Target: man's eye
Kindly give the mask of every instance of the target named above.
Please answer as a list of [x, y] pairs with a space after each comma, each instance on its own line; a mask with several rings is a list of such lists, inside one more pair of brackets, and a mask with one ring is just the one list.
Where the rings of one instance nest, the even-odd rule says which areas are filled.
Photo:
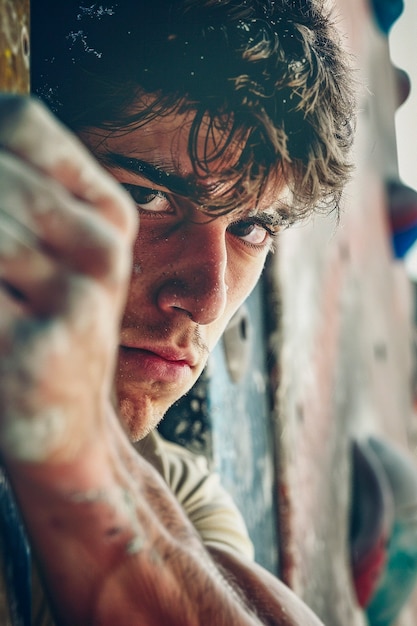
[[233, 223], [229, 225], [228, 230], [231, 234], [243, 240], [243, 241], [252, 245], [259, 246], [265, 245], [270, 242], [271, 238], [273, 235], [271, 231], [263, 225], [257, 223], [252, 221], [245, 221], [241, 220]]
[[138, 206], [141, 209], [148, 212], [172, 212], [172, 208], [168, 199], [164, 192], [136, 185], [126, 183], [122, 183], [122, 185], [128, 192], [134, 201]]

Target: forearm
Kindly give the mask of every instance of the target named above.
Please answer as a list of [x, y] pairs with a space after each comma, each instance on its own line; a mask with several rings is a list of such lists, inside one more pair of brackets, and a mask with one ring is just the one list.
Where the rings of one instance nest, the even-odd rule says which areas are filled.
[[45, 581], [59, 625], [142, 626], [205, 626], [210, 623], [219, 626], [320, 626], [320, 622], [296, 596], [265, 570], [230, 553], [211, 549], [207, 551], [180, 506], [158, 474], [131, 446], [125, 438], [116, 417], [108, 423], [107, 436], [98, 437], [96, 442], [70, 463], [36, 464], [8, 462], [11, 477]]
[[146, 462], [124, 450], [123, 455], [98, 447], [76, 463], [52, 467], [23, 464], [11, 464], [12, 481], [20, 502], [60, 623], [65, 624], [156, 624], [260, 624], [235, 588], [229, 583], [209, 556], [177, 503], [160, 479]]

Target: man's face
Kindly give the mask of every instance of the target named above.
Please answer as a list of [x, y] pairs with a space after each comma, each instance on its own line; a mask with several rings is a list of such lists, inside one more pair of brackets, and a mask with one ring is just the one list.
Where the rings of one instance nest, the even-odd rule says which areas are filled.
[[[269, 183], [256, 206], [237, 207], [232, 213], [211, 220], [186, 198], [175, 194], [194, 173], [187, 152], [188, 130], [191, 116], [173, 114], [158, 118], [135, 130], [110, 134], [94, 130], [82, 134], [82, 138], [118, 181], [126, 186], [137, 204], [140, 217], [140, 230], [134, 246], [132, 277], [121, 330], [117, 378], [117, 389], [122, 417], [133, 440], [139, 439], [155, 426], [170, 406], [191, 388], [204, 368], [208, 356], [234, 313], [250, 293], [259, 278], [272, 241], [268, 225], [283, 191], [275, 184]], [[204, 184], [216, 184], [214, 178]], [[226, 165], [218, 161], [219, 169]], [[213, 194], [221, 192], [213, 187]]]

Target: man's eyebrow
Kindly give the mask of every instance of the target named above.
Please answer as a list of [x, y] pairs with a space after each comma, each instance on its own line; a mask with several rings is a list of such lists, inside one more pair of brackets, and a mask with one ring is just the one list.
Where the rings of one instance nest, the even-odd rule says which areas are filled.
[[241, 219], [252, 221], [266, 227], [277, 228], [282, 227], [285, 221], [280, 214], [275, 212], [271, 213], [267, 210], [263, 211], [261, 210], [259, 211], [251, 211], [246, 213], [242, 213]]
[[174, 193], [181, 195], [186, 196], [191, 192], [195, 191], [195, 186], [189, 178], [184, 178], [176, 174], [164, 170], [146, 161], [136, 158], [112, 152], [109, 152], [101, 156], [101, 160], [108, 165], [118, 167], [134, 174], [143, 175], [149, 181], [157, 185], [165, 188]]

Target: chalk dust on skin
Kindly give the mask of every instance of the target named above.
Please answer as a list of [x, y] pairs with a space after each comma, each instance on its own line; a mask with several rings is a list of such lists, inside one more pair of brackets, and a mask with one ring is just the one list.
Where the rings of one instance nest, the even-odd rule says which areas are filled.
[[[66, 439], [77, 432], [76, 425], [81, 419], [79, 413], [94, 405], [94, 397], [99, 393], [105, 394], [107, 385], [110, 391], [117, 337], [117, 320], [113, 317], [100, 314], [103, 307], [109, 307], [109, 298], [95, 282], [83, 277], [78, 277], [78, 288], [72, 290], [73, 304], [68, 306], [71, 315], [51, 320], [26, 319], [17, 321], [9, 328], [1, 328], [2, 334], [8, 333], [13, 338], [7, 350], [3, 339], [0, 363], [0, 385], [2, 413], [1, 436], [1, 445], [6, 454], [18, 460], [39, 462], [45, 460], [55, 447], [63, 444], [70, 453], [73, 444]], [[84, 295], [84, 301], [81, 307], [76, 306]]]
[[53, 442], [62, 440], [65, 432], [66, 423], [65, 412], [60, 406], [45, 409], [38, 415], [31, 415], [29, 419], [26, 415], [22, 415], [17, 412], [10, 412], [1, 426], [1, 433], [2, 447], [6, 452], [7, 456], [12, 458], [17, 461], [28, 462], [40, 462], [44, 460], [46, 451], [53, 447]]
[[18, 270], [20, 275], [24, 271], [26, 276], [25, 266], [30, 263], [30, 271], [32, 275], [36, 275], [37, 281], [41, 284], [51, 279], [53, 269], [49, 260], [43, 253], [38, 250], [39, 244], [38, 240], [28, 228], [20, 223], [14, 218], [0, 208], [0, 259], [3, 263], [0, 266], [0, 277], [7, 281], [10, 275], [10, 269], [9, 264], [13, 268], [12, 275]]
[[[58, 324], [51, 324], [48, 329], [49, 341], [42, 340], [45, 330], [45, 321], [31, 320], [20, 324], [22, 338], [19, 342], [19, 331], [15, 328], [15, 340], [9, 351], [2, 351], [0, 366], [2, 399], [1, 446], [7, 456], [19, 461], [40, 462], [44, 460], [50, 450], [64, 437], [67, 426], [66, 407], [59, 403], [52, 403], [41, 393], [34, 393], [33, 388], [37, 388], [40, 382], [40, 375], [47, 367], [48, 375], [52, 379], [56, 373], [47, 366], [51, 359], [51, 351], [65, 359], [70, 353], [70, 346], [67, 332]], [[24, 345], [27, 338], [28, 344]]]
[[[1, 436], [2, 446], [8, 457], [18, 461], [29, 462], [42, 462], [57, 443], [61, 443], [68, 433], [67, 429], [68, 415], [67, 407], [59, 405], [38, 406], [38, 412], [22, 413], [17, 409], [9, 413], [1, 425]], [[107, 511], [115, 522], [114, 527], [118, 533], [127, 533], [125, 549], [126, 555], [135, 555], [143, 549], [146, 535], [139, 521], [136, 508], [136, 500], [133, 486], [129, 484], [130, 476], [120, 476], [116, 463], [113, 468], [107, 467], [114, 475], [113, 487], [74, 492], [66, 496], [74, 503], [82, 505], [104, 504]], [[69, 337], [63, 326], [55, 325], [53, 333], [56, 339], [54, 348], [66, 355], [69, 345]], [[42, 359], [46, 360], [50, 358], [47, 346], [41, 342], [40, 351], [28, 353], [25, 364], [29, 369], [37, 364], [42, 368]], [[21, 393], [21, 388], [17, 383], [15, 393]], [[77, 388], [73, 389], [74, 398], [78, 395]], [[19, 354], [16, 359], [19, 368]], [[5, 378], [1, 376], [3, 383]]]
[[[22, 246], [22, 233], [18, 231], [17, 223], [13, 220], [0, 208], [0, 258], [7, 259], [17, 258], [21, 254]], [[0, 275], [2, 273], [0, 267]]]
[[126, 473], [126, 468], [117, 462], [113, 462], [111, 454], [102, 475], [111, 474], [110, 486], [93, 489], [72, 492], [69, 497], [71, 502], [83, 507], [98, 506], [102, 511], [108, 521], [105, 523], [107, 536], [114, 539], [122, 535], [126, 536], [125, 551], [126, 555], [131, 556], [140, 552], [145, 548], [147, 534], [144, 529], [151, 524], [152, 509], [147, 507], [143, 516], [138, 508], [137, 494], [138, 484], [132, 480], [130, 473]]
[[[129, 206], [128, 212], [136, 216], [130, 197], [111, 176], [102, 169], [84, 145], [58, 121], [54, 119], [43, 105], [35, 101], [19, 100], [12, 95], [0, 98], [0, 140], [2, 144], [41, 170], [53, 177], [83, 201], [103, 207], [106, 202], [111, 203], [117, 200], [124, 207]], [[45, 143], [48, 138], [48, 149], [40, 149]]]

